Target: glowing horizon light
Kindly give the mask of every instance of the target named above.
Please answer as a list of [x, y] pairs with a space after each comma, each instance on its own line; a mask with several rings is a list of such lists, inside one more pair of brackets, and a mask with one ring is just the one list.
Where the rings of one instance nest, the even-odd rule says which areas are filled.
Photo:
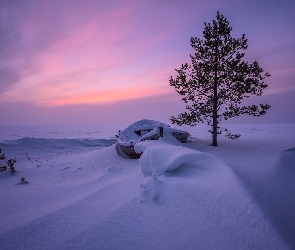
[[134, 86], [132, 87], [113, 90], [108, 90], [88, 93], [76, 95], [71, 95], [67, 97], [62, 98], [48, 101], [44, 102], [37, 102], [36, 104], [40, 106], [59, 106], [75, 104], [91, 104], [108, 103], [142, 98], [153, 96], [163, 95], [172, 93], [173, 91], [172, 89], [160, 88], [155, 92], [155, 89], [151, 88], [147, 88], [146, 86]]

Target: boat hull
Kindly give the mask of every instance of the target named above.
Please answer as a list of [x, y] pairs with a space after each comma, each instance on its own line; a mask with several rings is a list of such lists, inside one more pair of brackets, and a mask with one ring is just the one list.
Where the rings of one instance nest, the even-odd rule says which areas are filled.
[[[134, 149], [134, 145], [127, 146], [125, 145], [120, 145], [120, 144], [118, 145], [125, 155], [131, 159], [139, 159], [142, 153], [143, 152], [137, 153]], [[188, 137], [189, 137], [189, 133], [185, 133], [174, 132], [170, 133], [180, 142], [183, 143], [187, 143]], [[156, 136], [155, 135], [151, 138], [147, 138], [146, 140], [158, 140], [160, 137], [160, 135]]]

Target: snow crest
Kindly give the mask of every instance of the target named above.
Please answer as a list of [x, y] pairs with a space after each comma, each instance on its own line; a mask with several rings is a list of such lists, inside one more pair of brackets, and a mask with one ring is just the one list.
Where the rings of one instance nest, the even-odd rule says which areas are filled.
[[209, 155], [195, 150], [183, 147], [181, 145], [172, 135], [168, 133], [164, 133], [164, 137], [159, 139], [157, 142], [151, 141], [145, 141], [135, 144], [135, 152], [143, 152], [139, 160], [139, 164], [141, 168], [142, 174], [145, 176], [149, 176], [153, 174], [159, 176], [166, 172], [175, 170], [184, 164], [202, 165], [207, 167], [209, 163], [218, 160]]
[[139, 160], [139, 164], [143, 175], [147, 178], [139, 185], [142, 192], [143, 200], [157, 201], [161, 200], [161, 196], [164, 191], [165, 187], [169, 186], [169, 182], [166, 176], [174, 176], [179, 179], [187, 176], [188, 168], [193, 168], [195, 171], [190, 171], [189, 178], [194, 179], [197, 175], [201, 175], [205, 171], [218, 171], [226, 180], [226, 175], [232, 174], [228, 166], [218, 159], [208, 154], [181, 146], [182, 144], [175, 139], [170, 133], [164, 130], [164, 136], [157, 141], [144, 141], [136, 144], [135, 147], [136, 152], [143, 152]]

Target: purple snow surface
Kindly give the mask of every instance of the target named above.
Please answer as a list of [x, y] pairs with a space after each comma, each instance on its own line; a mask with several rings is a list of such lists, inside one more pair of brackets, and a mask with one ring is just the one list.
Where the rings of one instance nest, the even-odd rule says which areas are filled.
[[[188, 144], [180, 144], [164, 131], [164, 137], [158, 141], [146, 141], [136, 144], [136, 150], [144, 152], [139, 160], [124, 159], [117, 154], [113, 139], [107, 140], [74, 140], [62, 139], [58, 140], [36, 139], [12, 140], [0, 141], [0, 147], [9, 158], [17, 154], [16, 175], [11, 177], [10, 172], [0, 172], [0, 249], [241, 249], [295, 249], [295, 241], [293, 235], [295, 228], [294, 214], [295, 210], [294, 188], [295, 168], [295, 125], [240, 125], [235, 127], [243, 137], [235, 141], [220, 137], [220, 146], [216, 148], [210, 146], [210, 135], [201, 129], [195, 128], [190, 131], [192, 136]], [[19, 183], [22, 176], [28, 180], [28, 184]]]

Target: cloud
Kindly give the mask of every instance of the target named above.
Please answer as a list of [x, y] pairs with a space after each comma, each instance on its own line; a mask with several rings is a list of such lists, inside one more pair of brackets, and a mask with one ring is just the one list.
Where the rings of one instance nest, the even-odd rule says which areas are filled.
[[20, 81], [21, 77], [15, 69], [7, 66], [0, 66], [0, 79], [1, 77], [0, 84], [0, 94], [7, 91], [9, 89]]
[[170, 115], [181, 110], [182, 104], [180, 101], [176, 101], [175, 94], [165, 94], [156, 96], [139, 98], [132, 100], [122, 100], [114, 103], [94, 104], [77, 104], [58, 106], [52, 106], [42, 107], [27, 103], [0, 103], [0, 106], [2, 111], [1, 116], [6, 118], [0, 120], [0, 125], [84, 125], [118, 125], [118, 129], [119, 129], [137, 120], [145, 118], [150, 119], [160, 120], [164, 122], [169, 122]]
[[[154, 71], [152, 75], [148, 75], [148, 72], [144, 71], [128, 75], [126, 72], [125, 75], [120, 75], [120, 72], [114, 75], [102, 75], [99, 80], [94, 71], [90, 71], [87, 76], [78, 72], [75, 74], [70, 74], [69, 76], [57, 77], [53, 79], [49, 79], [48, 82], [42, 82], [37, 88], [33, 83], [38, 81], [38, 78], [27, 78], [33, 85], [30, 87], [20, 87], [12, 91], [7, 92], [0, 102], [17, 102], [21, 101], [35, 104], [41, 106], [57, 106], [73, 104], [99, 104], [122, 101], [122, 100], [143, 98], [149, 96], [156, 96], [173, 92], [175, 90], [169, 86], [169, 78], [168, 76], [171, 69], [162, 68]], [[85, 82], [87, 82], [87, 87], [85, 87]], [[21, 99], [17, 98], [22, 95]], [[30, 101], [34, 98], [34, 102]], [[21, 93], [27, 93], [24, 95]]]
[[[132, 15], [134, 8], [134, 1], [115, 2], [108, 3], [97, 1], [78, 2], [74, 1], [50, 1], [44, 2], [29, 0], [31, 1], [16, 1], [12, 4], [7, 2], [2, 3], [4, 25], [6, 29], [17, 35], [20, 39], [13, 39], [8, 43], [2, 43], [1, 51], [9, 55], [9, 62], [2, 57], [0, 58], [1, 72], [3, 76], [2, 87], [0, 93], [11, 91], [7, 95], [16, 99], [23, 98], [22, 91], [27, 90], [32, 102], [37, 101], [40, 96], [44, 96], [48, 93], [39, 93], [44, 89], [48, 90], [52, 86], [67, 89], [67, 92], [74, 93], [82, 83], [86, 93], [90, 91], [95, 83], [103, 87], [110, 82], [106, 79], [121, 73], [120, 77], [127, 75], [137, 74], [136, 69], [139, 64], [135, 60], [141, 56], [144, 51], [163, 40], [167, 36], [162, 33], [158, 36], [154, 34], [147, 39], [141, 34], [137, 34], [136, 21]], [[15, 92], [13, 87], [21, 82]], [[119, 87], [115, 84], [113, 88]], [[127, 86], [130, 81], [125, 83]]]
[[[93, 104], [77, 104], [58, 106], [52, 106], [42, 107], [26, 103], [16, 103], [10, 104], [1, 102], [0, 106], [2, 111], [1, 115], [5, 118], [0, 120], [0, 125], [92, 125], [109, 125], [118, 126], [118, 129], [122, 129], [133, 122], [143, 118], [158, 120], [169, 124], [170, 115], [177, 115], [185, 110], [185, 104], [180, 100], [180, 96], [175, 93], [145, 97], [132, 100], [123, 100], [115, 103]], [[294, 123], [295, 119], [295, 113], [290, 111], [290, 107], [294, 107], [295, 92], [288, 91], [288, 94], [265, 95], [265, 96], [250, 98], [246, 100], [247, 104], [252, 104], [267, 103], [272, 106], [266, 115], [259, 117], [254, 117], [245, 115], [228, 120], [228, 123], [278, 123]], [[284, 98], [284, 102], [280, 101]]]
[[[249, 48], [246, 52], [250, 61], [257, 60], [261, 66], [273, 76], [266, 81], [270, 88], [264, 93], [286, 93], [294, 87], [294, 33], [291, 26], [294, 16], [287, 4], [284, 4], [284, 11], [288, 9], [287, 20], [281, 8], [265, 9], [260, 3], [245, 1], [240, 3], [230, 0], [224, 2], [216, 1], [211, 2], [205, 1], [143, 1], [129, 0], [119, 1], [113, 0], [105, 1], [89, 0], [85, 1], [63, 0], [40, 1], [36, 0], [1, 0], [0, 8], [0, 103], [10, 105], [14, 102], [31, 103], [34, 111], [45, 110], [58, 110], [58, 107], [73, 107], [76, 103], [80, 108], [87, 103], [87, 107], [103, 105], [111, 106], [111, 102], [116, 103], [138, 101], [171, 93], [173, 89], [169, 86], [169, 76], [175, 74], [174, 69], [186, 62], [190, 62], [189, 54], [192, 53], [189, 41], [191, 36], [202, 37], [204, 22], [214, 20], [217, 8], [228, 17], [230, 23], [238, 34], [246, 33], [249, 40]], [[263, 21], [259, 22], [263, 13]]]

